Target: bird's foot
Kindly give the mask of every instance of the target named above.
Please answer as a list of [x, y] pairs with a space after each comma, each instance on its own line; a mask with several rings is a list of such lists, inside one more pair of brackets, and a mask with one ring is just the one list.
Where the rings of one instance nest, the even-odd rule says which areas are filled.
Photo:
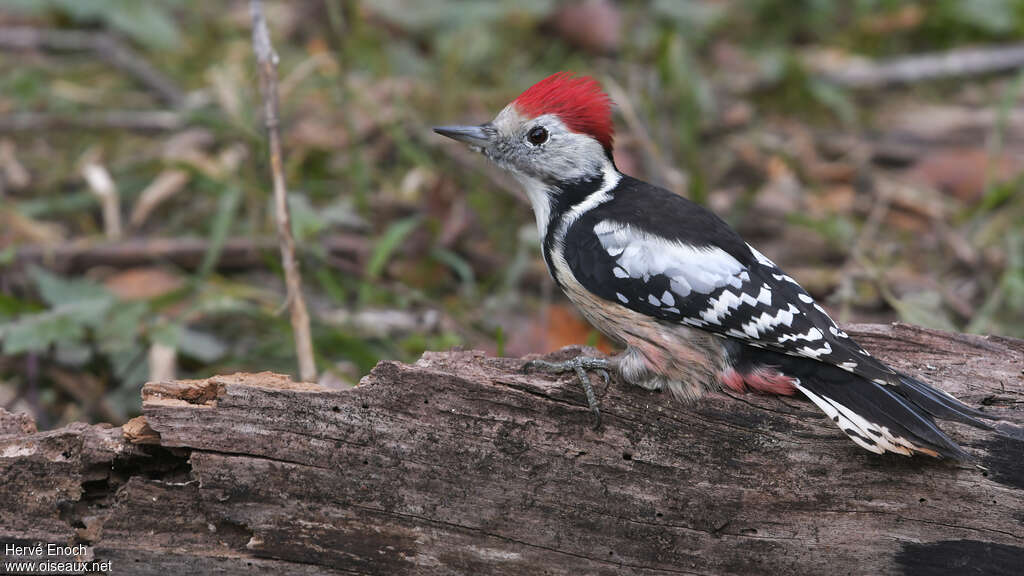
[[599, 428], [601, 424], [601, 416], [597, 399], [587, 372], [589, 370], [596, 372], [601, 375], [606, 386], [610, 381], [610, 371], [614, 368], [611, 360], [585, 356], [580, 356], [569, 360], [560, 362], [553, 362], [542, 360], [532, 360], [523, 365], [523, 371], [537, 370], [557, 374], [574, 371], [583, 387], [589, 406], [595, 417], [595, 428]]

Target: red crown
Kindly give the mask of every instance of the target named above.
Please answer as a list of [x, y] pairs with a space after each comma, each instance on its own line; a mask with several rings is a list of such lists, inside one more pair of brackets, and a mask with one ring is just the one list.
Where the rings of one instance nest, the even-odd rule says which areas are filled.
[[569, 128], [575, 132], [590, 135], [602, 144], [606, 151], [611, 152], [614, 133], [611, 115], [611, 100], [603, 91], [597, 81], [588, 76], [573, 77], [570, 72], [559, 72], [539, 81], [521, 94], [514, 102], [516, 109], [522, 114], [532, 117], [536, 117], [546, 114], [555, 114]]

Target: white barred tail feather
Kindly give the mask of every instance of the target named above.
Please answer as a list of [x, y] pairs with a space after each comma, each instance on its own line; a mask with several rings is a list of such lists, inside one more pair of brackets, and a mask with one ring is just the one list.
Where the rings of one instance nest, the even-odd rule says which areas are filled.
[[952, 420], [986, 429], [993, 428], [977, 418], [986, 418], [985, 414], [963, 404], [948, 394], [908, 376], [900, 375], [903, 385], [880, 384], [832, 365], [748, 347], [744, 350], [747, 361], [772, 366], [797, 380], [796, 387], [828, 416], [859, 446], [876, 453], [892, 452], [909, 456], [916, 453], [968, 462], [972, 458], [936, 425], [935, 419]]

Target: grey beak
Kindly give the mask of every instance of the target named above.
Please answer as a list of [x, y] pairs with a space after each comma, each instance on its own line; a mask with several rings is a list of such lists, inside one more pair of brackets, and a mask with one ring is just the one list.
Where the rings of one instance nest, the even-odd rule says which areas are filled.
[[490, 131], [486, 130], [486, 125], [478, 126], [450, 126], [434, 127], [433, 129], [436, 133], [473, 146], [484, 148], [489, 144], [490, 138]]

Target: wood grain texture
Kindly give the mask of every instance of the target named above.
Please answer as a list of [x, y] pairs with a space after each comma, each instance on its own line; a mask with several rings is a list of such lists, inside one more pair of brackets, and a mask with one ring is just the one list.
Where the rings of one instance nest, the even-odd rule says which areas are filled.
[[[1, 435], [0, 541], [88, 542], [97, 558], [111, 559], [118, 574], [765, 574], [1019, 574], [1024, 562], [1024, 442], [956, 425], [945, 426], [989, 470], [920, 458], [874, 455], [856, 447], [808, 402], [801, 399], [719, 394], [690, 407], [661, 394], [617, 383], [599, 387], [605, 427], [595, 431], [580, 387], [573, 379], [521, 373], [522, 360], [488, 358], [477, 352], [428, 353], [413, 366], [384, 361], [354, 390], [336, 391], [270, 374], [242, 374], [189, 382], [150, 383], [143, 390], [145, 423], [159, 436], [159, 444], [132, 444], [115, 428], [77, 424], [58, 431]], [[950, 334], [903, 326], [862, 325], [848, 330], [877, 356], [1011, 422], [1024, 422], [1024, 341]], [[131, 438], [153, 439], [136, 421]]]

